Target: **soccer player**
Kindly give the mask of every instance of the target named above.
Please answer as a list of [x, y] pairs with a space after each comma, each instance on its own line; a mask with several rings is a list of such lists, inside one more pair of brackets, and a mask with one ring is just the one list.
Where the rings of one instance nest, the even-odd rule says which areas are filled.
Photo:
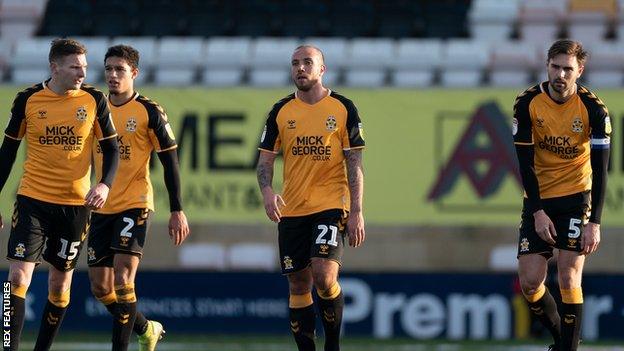
[[[278, 225], [281, 268], [289, 283], [290, 326], [299, 351], [315, 350], [315, 315], [311, 291], [313, 284], [319, 297], [317, 303], [325, 333], [325, 351], [338, 350], [344, 300], [337, 278], [343, 252], [345, 229], [348, 233], [349, 245], [359, 247], [365, 239], [364, 220], [362, 210], [363, 185], [362, 150], [365, 145], [358, 111], [352, 101], [323, 86], [322, 77], [326, 69], [322, 52], [316, 47], [305, 45], [294, 50], [291, 62], [291, 74], [297, 91], [277, 102], [269, 113], [259, 147], [260, 153], [257, 169], [257, 176], [267, 216]], [[284, 181], [283, 198], [272, 189], [274, 162], [280, 147], [283, 151], [284, 163]]]
[[[566, 351], [577, 350], [583, 311], [583, 296], [581, 286], [582, 271], [586, 257], [597, 250], [600, 240], [600, 223], [606, 188], [611, 126], [607, 108], [597, 96], [576, 82], [583, 72], [587, 54], [580, 43], [572, 40], [558, 40], [550, 47], [547, 57], [548, 81], [530, 88], [517, 97], [514, 108], [513, 133], [525, 193], [519, 237], [518, 257], [521, 288], [532, 312], [552, 334], [554, 341], [549, 350]], [[561, 316], [557, 310], [557, 305], [544, 284], [547, 271], [547, 260], [552, 257], [554, 248], [558, 249], [558, 278], [562, 299]]]
[[[48, 284], [49, 294], [43, 313], [35, 350], [49, 350], [61, 324], [70, 299], [70, 289], [73, 271], [87, 234], [90, 210], [101, 208], [106, 201], [119, 162], [116, 132], [110, 116], [105, 95], [92, 87], [83, 84], [86, 74], [86, 49], [81, 43], [70, 39], [57, 39], [52, 42], [49, 54], [51, 78], [18, 93], [11, 108], [11, 115], [0, 151], [0, 189], [4, 186], [13, 164], [22, 138], [26, 139], [27, 149], [23, 175], [17, 194], [8, 243], [7, 257], [10, 261], [9, 276], [11, 283], [10, 301], [12, 306], [11, 341], [10, 350], [17, 350], [24, 321], [26, 295], [35, 266], [41, 263], [41, 256], [50, 263]], [[96, 137], [103, 154], [103, 170], [97, 184], [90, 188], [91, 153]]]
[[[176, 141], [164, 110], [155, 102], [137, 93], [134, 89], [134, 80], [139, 73], [139, 52], [130, 46], [118, 45], [109, 48], [105, 56], [105, 76], [109, 91], [109, 101], [113, 120], [118, 129], [118, 136], [120, 164], [118, 175], [113, 182], [108, 203], [93, 214], [88, 241], [88, 266], [92, 292], [114, 316], [112, 338], [113, 350], [127, 350], [132, 329], [139, 335], [139, 350], [153, 350], [164, 332], [161, 324], [155, 321], [148, 321], [137, 309], [137, 300], [134, 287], [135, 278], [146, 237], [151, 215], [154, 210], [153, 190], [150, 179], [149, 164], [151, 152], [155, 149], [164, 168], [164, 177], [169, 196], [170, 210], [169, 233], [174, 245], [180, 245], [189, 234], [187, 219], [182, 209]], [[101, 173], [101, 152], [97, 149], [95, 154], [96, 174]]]

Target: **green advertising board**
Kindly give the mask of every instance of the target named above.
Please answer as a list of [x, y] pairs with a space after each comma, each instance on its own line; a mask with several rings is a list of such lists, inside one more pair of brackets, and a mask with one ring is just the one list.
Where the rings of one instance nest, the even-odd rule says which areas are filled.
[[[514, 225], [518, 223], [522, 193], [517, 174], [510, 129], [511, 113], [515, 97], [520, 91], [515, 89], [431, 90], [402, 90], [390, 89], [370, 90], [336, 89], [356, 103], [362, 119], [367, 146], [364, 155], [365, 181], [365, 216], [367, 223], [386, 225]], [[257, 188], [254, 166], [257, 155], [256, 147], [268, 112], [273, 104], [292, 90], [286, 89], [200, 89], [144, 88], [139, 92], [159, 102], [166, 110], [178, 140], [182, 175], [184, 208], [193, 223], [266, 223], [261, 197]], [[624, 118], [624, 101], [618, 98], [624, 91], [605, 90], [596, 92], [609, 108], [614, 127], [612, 143], [612, 159], [606, 204], [603, 220], [604, 225], [624, 225], [624, 163], [619, 129]], [[165, 221], [168, 217], [168, 200], [158, 159], [154, 158], [152, 177], [156, 193], [157, 221]], [[10, 178], [0, 198], [2, 215], [8, 218], [21, 173], [23, 146]], [[0, 101], [7, 119], [12, 99], [21, 87], [0, 87]], [[277, 189], [281, 188], [281, 166], [278, 161], [275, 183]]]

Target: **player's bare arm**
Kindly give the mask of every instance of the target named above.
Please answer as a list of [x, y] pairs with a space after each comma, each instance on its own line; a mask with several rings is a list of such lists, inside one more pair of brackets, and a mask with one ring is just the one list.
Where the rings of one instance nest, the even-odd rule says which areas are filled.
[[277, 155], [269, 152], [260, 151], [260, 154], [257, 169], [257, 178], [260, 189], [263, 196], [263, 200], [266, 213], [269, 219], [274, 222], [279, 222], [281, 217], [280, 206], [286, 206], [286, 205], [280, 194], [275, 194], [272, 187], [272, 183], [274, 171], [274, 162]]
[[364, 242], [365, 236], [364, 219], [362, 209], [364, 181], [362, 162], [362, 149], [354, 149], [345, 151], [345, 155], [347, 166], [347, 173], [351, 202], [350, 211], [347, 226], [349, 238], [349, 245], [353, 247], [358, 247]]
[[158, 152], [158, 156], [164, 170], [164, 180], [168, 193], [171, 213], [168, 225], [169, 236], [176, 246], [181, 244], [190, 234], [190, 230], [186, 216], [182, 209], [180, 177], [179, 172], [179, 164], [176, 148], [162, 152]]
[[[9, 137], [5, 137], [2, 144], [0, 148], [0, 193], [3, 188], [10, 174], [13, 165], [16, 158], [17, 153], [20, 144], [20, 140], [14, 139]], [[4, 228], [3, 227], [3, 221], [0, 213], [0, 229]]]

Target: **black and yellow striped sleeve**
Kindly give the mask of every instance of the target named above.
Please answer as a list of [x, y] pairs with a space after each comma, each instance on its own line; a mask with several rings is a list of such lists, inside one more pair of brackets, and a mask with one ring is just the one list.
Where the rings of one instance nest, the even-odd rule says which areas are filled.
[[260, 139], [260, 143], [258, 147], [259, 150], [277, 154], [281, 146], [281, 139], [279, 133], [279, 127], [277, 122], [277, 118], [281, 109], [290, 101], [294, 99], [295, 97], [294, 93], [282, 99], [274, 105], [269, 113]]
[[21, 140], [26, 132], [26, 107], [28, 99], [35, 93], [43, 89], [42, 83], [19, 92], [14, 99], [8, 124], [5, 130], [5, 136], [15, 140]]
[[140, 96], [136, 99], [145, 107], [148, 117], [148, 135], [155, 150], [159, 153], [164, 151], [176, 149], [177, 147], [175, 136], [165, 111], [160, 105], [153, 101], [142, 96]]
[[357, 109], [354, 103], [349, 99], [332, 91], [331, 96], [336, 98], [346, 109], [347, 113], [345, 132], [343, 140], [343, 150], [347, 150], [359, 148], [364, 148], [365, 144], [363, 136], [363, 126]]

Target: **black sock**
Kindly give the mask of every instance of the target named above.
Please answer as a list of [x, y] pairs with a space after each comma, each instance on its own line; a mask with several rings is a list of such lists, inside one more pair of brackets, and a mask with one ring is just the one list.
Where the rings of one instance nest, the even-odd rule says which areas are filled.
[[535, 302], [528, 302], [529, 307], [531, 312], [552, 335], [555, 345], [559, 346], [561, 341], [561, 326], [560, 317], [557, 309], [557, 305], [553, 297], [547, 288], [542, 298]]
[[113, 346], [112, 351], [127, 351], [130, 337], [136, 317], [136, 301], [131, 303], [116, 303], [117, 307], [116, 313], [114, 314], [113, 321], [112, 344]]
[[11, 323], [10, 328], [11, 338], [11, 342], [9, 350], [14, 351], [18, 350], [19, 343], [24, 323], [25, 313], [25, 299], [21, 297], [12, 294], [10, 295], [11, 311]]
[[561, 336], [562, 334], [561, 349], [563, 351], [576, 351], [578, 347], [582, 320], [583, 304], [571, 304], [563, 303], [561, 311], [562, 311]]
[[315, 351], [315, 314], [313, 305], [302, 308], [289, 308], [290, 320], [290, 326], [299, 351]]
[[325, 334], [325, 344], [324, 351], [339, 351], [340, 349], [339, 343], [344, 304], [344, 296], [341, 291], [338, 296], [330, 300], [326, 300], [322, 298], [318, 298], [318, 305]]
[[67, 307], [58, 307], [48, 300], [44, 309], [34, 351], [45, 351], [49, 350], [54, 339], [55, 338], [62, 323]]
[[[137, 309], [136, 314], [136, 316], [135, 321], [133, 325], [133, 330], [137, 335], [141, 335], [145, 333], [147, 330], [147, 325], [148, 321], [144, 315], [139, 311]], [[111, 315], [115, 316], [115, 310], [117, 305], [117, 301], [112, 303], [105, 306]]]

